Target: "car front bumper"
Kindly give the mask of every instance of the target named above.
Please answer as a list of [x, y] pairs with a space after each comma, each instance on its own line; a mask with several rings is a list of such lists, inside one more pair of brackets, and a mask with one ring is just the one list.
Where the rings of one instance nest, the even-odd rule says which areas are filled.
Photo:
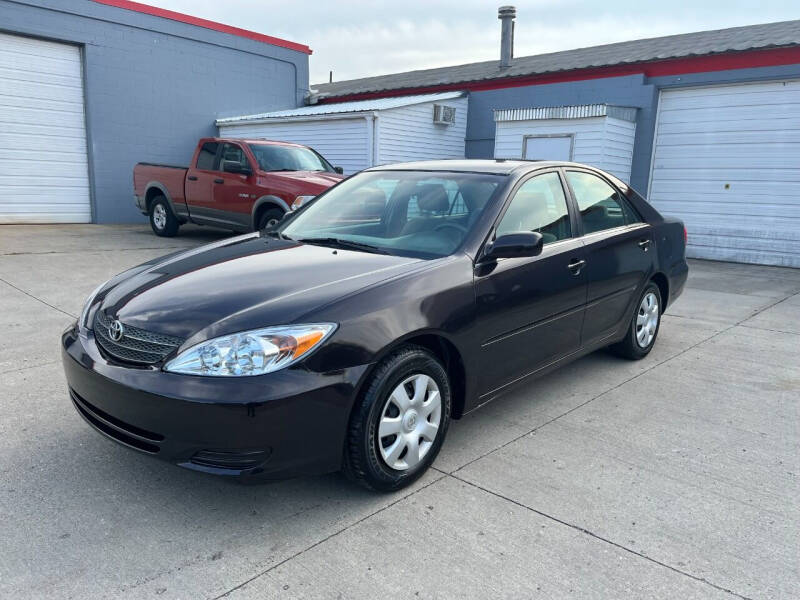
[[166, 373], [157, 368], [138, 368], [116, 364], [105, 359], [98, 348], [91, 332], [82, 332], [74, 325], [62, 335], [62, 359], [73, 405], [86, 422], [105, 436], [125, 446], [187, 468], [215, 474], [253, 478], [275, 479], [335, 471], [340, 468], [346, 427], [358, 384], [368, 365], [327, 373], [316, 373], [300, 368], [291, 368], [262, 376], [235, 378], [199, 377]]

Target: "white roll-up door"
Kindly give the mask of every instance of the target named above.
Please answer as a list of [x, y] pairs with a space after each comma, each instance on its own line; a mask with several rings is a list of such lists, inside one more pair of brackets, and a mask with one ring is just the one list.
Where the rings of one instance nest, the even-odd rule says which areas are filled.
[[91, 221], [91, 212], [81, 60], [80, 49], [75, 46], [0, 33], [0, 223], [62, 223]]
[[800, 267], [800, 81], [792, 80], [662, 91], [659, 105], [649, 199], [662, 213], [679, 217], [686, 223], [689, 234], [688, 254], [693, 257], [752, 263]]

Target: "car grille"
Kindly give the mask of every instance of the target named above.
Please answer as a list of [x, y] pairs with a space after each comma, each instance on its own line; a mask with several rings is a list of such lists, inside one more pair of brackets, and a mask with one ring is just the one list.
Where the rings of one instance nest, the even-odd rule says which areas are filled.
[[94, 333], [99, 346], [109, 355], [116, 360], [139, 364], [153, 364], [162, 360], [183, 343], [182, 338], [151, 332], [131, 326], [124, 326], [123, 337], [118, 341], [111, 340], [109, 329], [114, 321], [102, 311], [98, 309], [94, 322]]

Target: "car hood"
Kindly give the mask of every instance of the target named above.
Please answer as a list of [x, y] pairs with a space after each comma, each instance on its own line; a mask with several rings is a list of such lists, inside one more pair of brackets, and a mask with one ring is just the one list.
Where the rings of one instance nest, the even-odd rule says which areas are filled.
[[332, 248], [277, 239], [261, 234], [250, 234], [166, 257], [125, 278], [104, 293], [99, 309], [127, 325], [196, 341], [239, 331], [296, 322], [301, 318], [330, 303], [371, 285], [412, 271], [426, 263], [419, 259]]

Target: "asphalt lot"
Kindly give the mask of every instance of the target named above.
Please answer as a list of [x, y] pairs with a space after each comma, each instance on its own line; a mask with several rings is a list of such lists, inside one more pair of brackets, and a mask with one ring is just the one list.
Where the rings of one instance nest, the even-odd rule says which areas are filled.
[[800, 410], [800, 270], [693, 261], [687, 291], [665, 316], [655, 349], [643, 362], [628, 362], [601, 351], [513, 392], [454, 424], [434, 469], [411, 489], [394, 495], [375, 495], [354, 486], [337, 474], [260, 486], [242, 486], [179, 469], [117, 446], [86, 426], [69, 403], [59, 357], [59, 335], [80, 311], [85, 296], [103, 279], [152, 257], [219, 238], [224, 234], [196, 227], [169, 241], [154, 237], [145, 226], [0, 226], [0, 597], [7, 598], [389, 598], [526, 598], [800, 598]]

